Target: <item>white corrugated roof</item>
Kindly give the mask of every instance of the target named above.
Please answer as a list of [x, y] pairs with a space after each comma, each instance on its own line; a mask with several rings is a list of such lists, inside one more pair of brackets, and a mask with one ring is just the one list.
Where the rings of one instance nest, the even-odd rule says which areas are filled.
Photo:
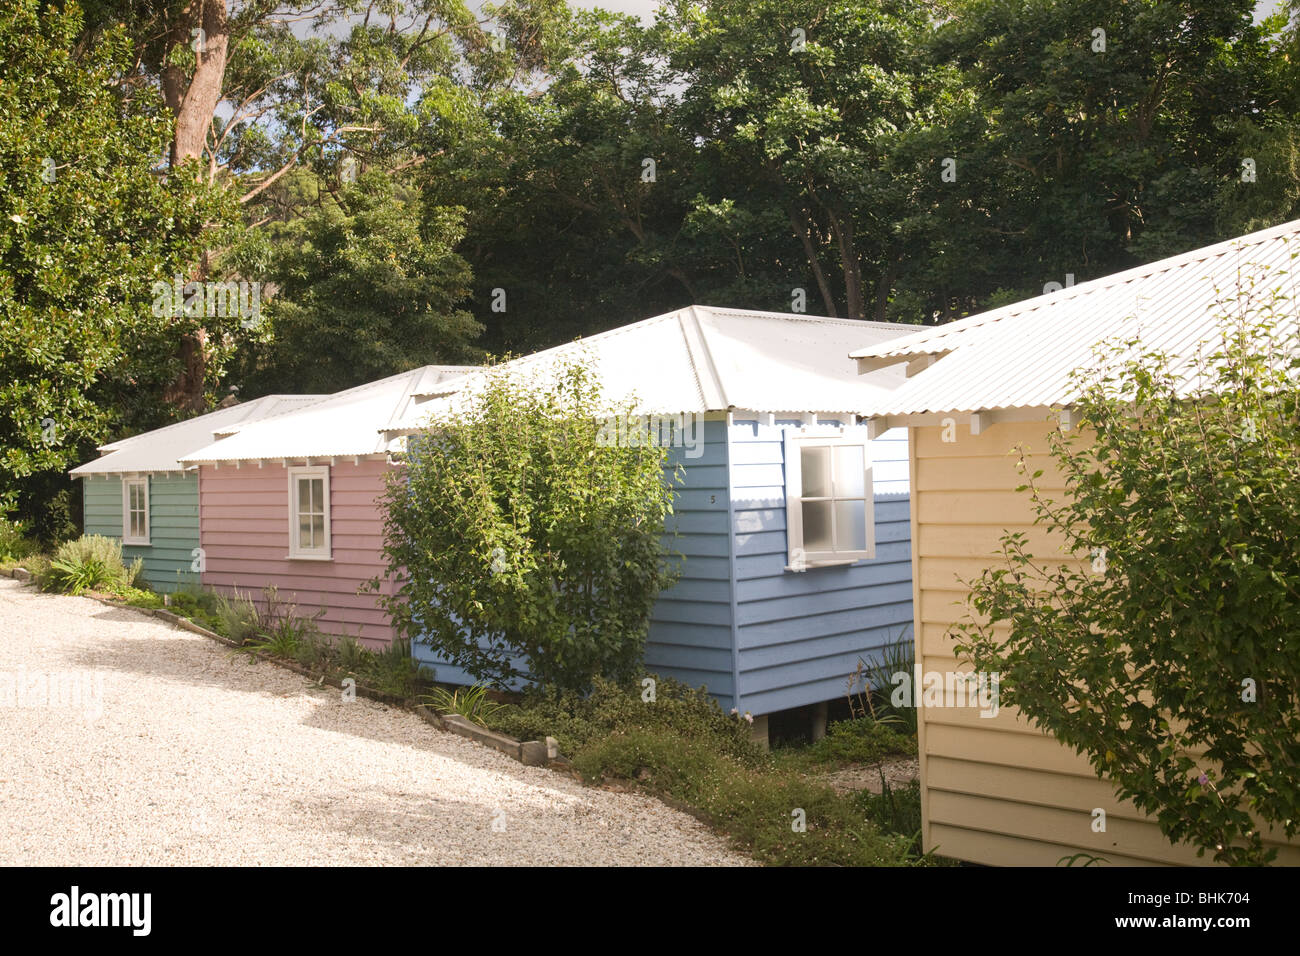
[[324, 398], [320, 395], [269, 395], [204, 414], [191, 419], [100, 446], [101, 457], [72, 470], [70, 474], [75, 477], [133, 473], [181, 471], [180, 457], [211, 443], [216, 435], [271, 417], [300, 409]]
[[698, 413], [736, 409], [781, 413], [834, 412], [867, 414], [905, 380], [900, 369], [886, 369], [868, 377], [859, 376], [847, 352], [865, 341], [884, 342], [911, 334], [916, 326], [698, 306], [692, 306], [514, 360], [419, 393], [420, 402], [389, 434], [417, 431], [432, 411], [453, 412], [483, 384], [489, 372], [546, 381], [565, 360], [581, 361], [593, 368], [612, 407], [622, 407], [627, 396], [636, 395], [634, 414]]
[[938, 357], [894, 392], [877, 416], [1045, 407], [1069, 404], [1079, 396], [1069, 381], [1072, 371], [1096, 364], [1094, 348], [1107, 341], [1137, 339], [1144, 347], [1184, 358], [1173, 370], [1179, 372], [1202, 344], [1217, 342], [1222, 307], [1242, 290], [1265, 294], [1280, 287], [1295, 309], [1297, 301], [1297, 257], [1300, 253], [1300, 221], [1295, 221], [883, 343], [864, 343], [851, 354], [865, 373], [877, 374], [880, 367], [926, 355]]
[[247, 460], [370, 455], [384, 452], [387, 444], [380, 431], [406, 414], [416, 387], [433, 388], [442, 379], [460, 377], [476, 369], [470, 366], [425, 366], [327, 396], [303, 408], [243, 426], [232, 434], [191, 449], [179, 459], [184, 463], [192, 464]]

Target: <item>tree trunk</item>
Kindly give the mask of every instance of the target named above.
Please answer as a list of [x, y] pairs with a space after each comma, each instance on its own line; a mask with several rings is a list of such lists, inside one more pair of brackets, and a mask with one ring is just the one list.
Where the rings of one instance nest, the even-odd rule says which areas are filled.
[[826, 315], [833, 318], [837, 317], [835, 302], [819, 261], [809, 233], [807, 212], [795, 201], [786, 206], [793, 230], [803, 246], [806, 258], [812, 271], [824, 304]]
[[[195, 52], [196, 66], [192, 77], [179, 67], [167, 64], [162, 68], [161, 81], [164, 100], [175, 120], [168, 164], [174, 169], [191, 158], [201, 161], [214, 114], [222, 96], [229, 41], [229, 19], [225, 0], [191, 0], [168, 32], [168, 52], [180, 46], [189, 46]], [[207, 355], [205, 333], [200, 329], [184, 334], [177, 348], [183, 369], [180, 375], [164, 392], [164, 400], [186, 411], [202, 411], [204, 407], [204, 389]], [[204, 282], [209, 272], [210, 256], [205, 253], [190, 279]]]
[[845, 281], [847, 317], [854, 319], [865, 319], [865, 305], [862, 286], [861, 269], [856, 250], [851, 217], [846, 217], [842, 222], [834, 209], [827, 207], [831, 228], [837, 242]]

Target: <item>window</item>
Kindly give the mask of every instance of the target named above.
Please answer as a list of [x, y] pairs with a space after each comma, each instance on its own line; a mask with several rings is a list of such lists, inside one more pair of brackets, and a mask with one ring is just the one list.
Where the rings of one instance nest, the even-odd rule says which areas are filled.
[[127, 544], [149, 545], [150, 541], [149, 514], [149, 486], [147, 478], [123, 479], [123, 498], [122, 543]]
[[848, 563], [875, 557], [875, 544], [870, 446], [864, 438], [846, 439], [837, 432], [821, 436], [787, 431], [785, 440], [788, 570], [801, 571], [811, 567]]
[[330, 559], [330, 545], [329, 490], [329, 468], [301, 467], [289, 469], [290, 539], [290, 558]]

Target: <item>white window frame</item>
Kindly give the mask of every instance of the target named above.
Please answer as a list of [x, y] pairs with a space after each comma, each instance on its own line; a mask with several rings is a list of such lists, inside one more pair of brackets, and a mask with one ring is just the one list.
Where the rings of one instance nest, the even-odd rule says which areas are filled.
[[[840, 566], [875, 558], [873, 466], [870, 441], [862, 429], [847, 434], [837, 427], [818, 429], [806, 427], [798, 430], [787, 430], [784, 437], [784, 451], [786, 490], [787, 564], [785, 570], [796, 572], [818, 567]], [[863, 451], [864, 473], [864, 509], [866, 550], [838, 550], [811, 552], [804, 549], [803, 518], [802, 451], [805, 447], [861, 447]], [[832, 486], [830, 500], [857, 500], [856, 496], [839, 499], [835, 496], [833, 465], [831, 471]], [[832, 506], [832, 533], [834, 537], [835, 510]]]
[[[330, 473], [329, 466], [297, 466], [288, 469], [289, 558], [304, 560], [332, 560]], [[323, 544], [314, 548], [303, 548], [299, 545], [298, 526], [298, 493], [300, 480], [322, 478], [323, 514]]]
[[[123, 478], [121, 483], [123, 507], [122, 514], [122, 543], [130, 545], [151, 545], [150, 537], [151, 531], [149, 481], [148, 476], [140, 477]], [[144, 500], [144, 536], [131, 536], [131, 524], [130, 489], [135, 486], [143, 488]]]

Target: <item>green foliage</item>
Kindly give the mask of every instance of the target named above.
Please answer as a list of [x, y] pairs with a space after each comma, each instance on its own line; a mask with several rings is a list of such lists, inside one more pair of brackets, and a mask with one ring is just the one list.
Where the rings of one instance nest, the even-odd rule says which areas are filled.
[[921, 835], [922, 829], [921, 792], [919, 780], [912, 780], [902, 790], [894, 790], [885, 779], [882, 771], [880, 776], [882, 789], [880, 795], [864, 789], [855, 793], [854, 802], [861, 812], [883, 832], [897, 834], [910, 837], [909, 851], [915, 858], [922, 858], [923, 852]]
[[809, 755], [819, 762], [837, 764], [860, 764], [875, 763], [889, 755], [914, 755], [916, 751], [916, 740], [899, 732], [887, 724], [866, 717], [845, 721], [836, 721], [829, 724], [826, 736], [811, 745]]
[[917, 733], [918, 714], [916, 706], [905, 706], [895, 707], [892, 702], [892, 692], [897, 686], [897, 675], [904, 674], [911, 680], [915, 669], [915, 642], [909, 634], [911, 626], [907, 625], [899, 638], [887, 644], [876, 653], [866, 675], [872, 689], [872, 713], [882, 720], [890, 720], [898, 723], [902, 729], [913, 736]]
[[331, 393], [426, 364], [457, 364], [480, 357], [469, 344], [481, 327], [457, 305], [469, 290], [468, 266], [453, 249], [463, 236], [459, 211], [426, 207], [417, 194], [376, 169], [333, 197], [324, 196], [312, 211], [277, 228], [270, 240], [274, 251], [265, 268], [280, 290], [266, 309], [268, 325], [260, 343], [249, 344], [236, 373], [246, 394], [281, 392]]
[[441, 713], [456, 714], [487, 728], [489, 720], [506, 705], [488, 699], [489, 686], [485, 684], [477, 684], [472, 686], [452, 689], [436, 687], [425, 699], [436, 710]]
[[[907, 864], [908, 838], [883, 834], [846, 798], [839, 796], [828, 786], [810, 780], [799, 774], [752, 766], [720, 752], [705, 739], [680, 736], [669, 731], [633, 729], [596, 740], [573, 756], [574, 764], [589, 781], [612, 777], [638, 781], [648, 788], [685, 803], [761, 861], [770, 864], [803, 866], [820, 865], [874, 866]], [[794, 828], [801, 812], [807, 829], [798, 833]]]
[[124, 564], [121, 544], [117, 539], [96, 535], [89, 535], [63, 544], [57, 549], [46, 568], [42, 568], [37, 584], [42, 589], [78, 595], [87, 590], [112, 590], [132, 587], [143, 566], [143, 560], [138, 558], [129, 565]]
[[218, 594], [214, 611], [217, 624], [216, 631], [226, 637], [242, 645], [254, 638], [259, 633], [261, 626], [261, 615], [256, 605], [251, 599], [236, 592], [233, 597], [222, 594]]
[[0, 515], [0, 562], [6, 563], [17, 562], [39, 550], [37, 544], [28, 537], [28, 525], [21, 521], [12, 521]]
[[1001, 699], [1076, 750], [1138, 807], [1153, 815], [1171, 842], [1189, 842], [1226, 863], [1263, 863], [1276, 855], [1263, 844], [1263, 824], [1291, 837], [1300, 831], [1300, 612], [1300, 555], [1293, 536], [1300, 523], [1300, 352], [1296, 304], [1272, 277], [1229, 297], [1220, 337], [1195, 355], [1162, 356], [1137, 341], [1107, 344], [1093, 368], [1077, 373], [1079, 431], [1051, 437], [1050, 454], [1067, 484], [1063, 498], [1040, 488], [1041, 469], [1026, 477], [1037, 523], [1050, 530], [1079, 561], [1061, 565], [1033, 557], [1019, 531], [1002, 539], [1006, 565], [986, 570], [971, 586], [972, 619], [954, 629], [960, 646], [982, 671], [1001, 673]]
[[78, 7], [17, 0], [0, 11], [0, 60], [6, 78], [0, 88], [0, 284], [0, 509], [16, 503], [42, 539], [51, 540], [66, 532], [72, 514], [63, 473], [141, 407], [159, 405], [159, 381], [175, 373], [178, 361], [159, 342], [174, 341], [171, 320], [151, 315], [151, 283], [185, 270], [197, 253], [197, 237], [206, 223], [221, 221], [227, 212], [185, 171], [161, 178], [154, 171], [169, 139], [169, 122], [160, 96], [129, 81], [134, 62], [122, 31], [112, 29], [86, 48], [78, 44], [82, 21]]
[[466, 395], [461, 409], [441, 415], [412, 444], [406, 467], [392, 474], [385, 497], [387, 563], [399, 586], [394, 598], [381, 598], [402, 635], [428, 643], [439, 656], [482, 680], [504, 684], [523, 677], [571, 689], [584, 689], [596, 676], [628, 677], [639, 667], [654, 601], [673, 578], [663, 540], [666, 516], [671, 513], [672, 489], [664, 468], [668, 449], [655, 443], [623, 448], [602, 440], [599, 419], [609, 412], [601, 403], [599, 385], [581, 365], [565, 365], [550, 381], [522, 383], [499, 373], [486, 374], [481, 389]]
[[702, 689], [692, 688], [674, 679], [654, 676], [654, 702], [645, 701], [645, 687], [638, 681], [619, 683], [597, 678], [589, 694], [534, 687], [525, 692], [519, 704], [508, 704], [492, 714], [487, 723], [493, 729], [523, 740], [555, 737], [563, 754], [573, 754], [614, 734], [642, 731], [670, 733], [680, 738], [699, 741], [714, 750], [749, 765], [761, 759], [761, 752], [750, 739], [749, 725], [738, 717], [724, 715], [717, 702]]

